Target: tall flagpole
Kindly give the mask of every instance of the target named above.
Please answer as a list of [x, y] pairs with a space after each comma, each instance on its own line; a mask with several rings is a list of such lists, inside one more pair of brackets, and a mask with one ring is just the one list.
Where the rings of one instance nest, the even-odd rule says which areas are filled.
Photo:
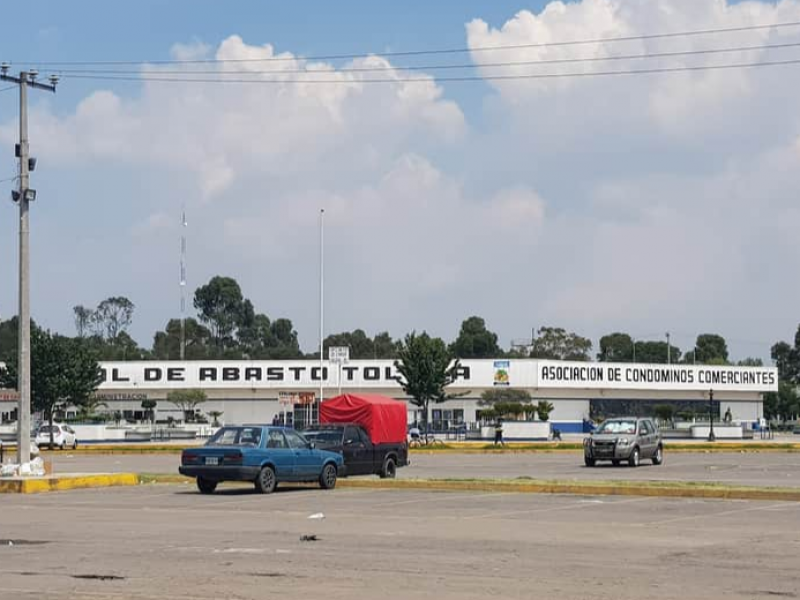
[[181, 247], [180, 266], [180, 278], [181, 300], [180, 342], [180, 359], [182, 362], [185, 358], [185, 324], [186, 302], [186, 252], [187, 248], [186, 239], [186, 230], [187, 226], [185, 205], [182, 211]]
[[319, 343], [319, 356], [320, 360], [319, 379], [320, 384], [319, 397], [320, 406], [324, 396], [324, 381], [323, 372], [324, 358], [323, 354], [324, 346], [324, 209], [320, 209], [320, 320]]

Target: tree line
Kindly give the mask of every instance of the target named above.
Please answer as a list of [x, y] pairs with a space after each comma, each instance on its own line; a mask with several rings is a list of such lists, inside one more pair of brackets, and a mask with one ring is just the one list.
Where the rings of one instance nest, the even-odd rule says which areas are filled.
[[[170, 319], [164, 330], [155, 333], [151, 349], [140, 348], [128, 333], [136, 309], [132, 301], [119, 295], [102, 300], [96, 307], [74, 306], [76, 337], [69, 337], [42, 330], [32, 321], [31, 361], [34, 410], [44, 411], [51, 419], [55, 405], [69, 404], [87, 409], [92, 403], [92, 393], [101, 381], [98, 360], [177, 360], [180, 355], [181, 319]], [[541, 327], [529, 344], [504, 350], [499, 346], [497, 334], [487, 328], [484, 318], [472, 316], [463, 321], [457, 338], [450, 344], [439, 338], [413, 332], [396, 341], [386, 331], [370, 337], [362, 329], [330, 335], [324, 341], [324, 353], [331, 346], [349, 346], [352, 359], [394, 359], [403, 389], [427, 415], [430, 406], [455, 397], [446, 390], [454, 380], [460, 359], [518, 357], [560, 360], [590, 361], [592, 340], [559, 327]], [[234, 278], [217, 276], [195, 291], [193, 302], [198, 316], [185, 319], [185, 355], [187, 359], [293, 359], [318, 357], [318, 353], [303, 354], [290, 318], [273, 319], [257, 311]], [[727, 365], [732, 364], [724, 337], [711, 333], [698, 335], [693, 348], [687, 352], [659, 340], [637, 340], [626, 333], [616, 332], [601, 336], [596, 360]], [[764, 413], [767, 418], [794, 419], [800, 412], [800, 397], [796, 391], [800, 381], [800, 325], [792, 343], [780, 341], [771, 347], [771, 356], [779, 369], [780, 391], [765, 395]], [[8, 366], [0, 375], [0, 385], [13, 389], [17, 379], [17, 337], [18, 321], [16, 317], [0, 323], [0, 357]], [[549, 412], [546, 404], [534, 407], [523, 398], [483, 398], [500, 414], [530, 413], [535, 407], [541, 418]], [[736, 365], [761, 366], [759, 359], [746, 358]]]

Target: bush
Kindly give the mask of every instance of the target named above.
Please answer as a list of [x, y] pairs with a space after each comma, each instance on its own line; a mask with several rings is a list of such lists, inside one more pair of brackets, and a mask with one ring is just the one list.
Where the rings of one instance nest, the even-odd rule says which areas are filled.
[[539, 419], [544, 422], [548, 421], [550, 414], [554, 408], [553, 404], [545, 400], [540, 400], [536, 406], [536, 411], [539, 415]]

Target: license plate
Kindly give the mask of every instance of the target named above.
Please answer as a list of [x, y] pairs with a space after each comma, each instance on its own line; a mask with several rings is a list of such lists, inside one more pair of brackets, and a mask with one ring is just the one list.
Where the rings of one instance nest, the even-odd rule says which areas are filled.
[[217, 457], [206, 457], [205, 460], [205, 464], [208, 465], [218, 465], [219, 463], [219, 458]]

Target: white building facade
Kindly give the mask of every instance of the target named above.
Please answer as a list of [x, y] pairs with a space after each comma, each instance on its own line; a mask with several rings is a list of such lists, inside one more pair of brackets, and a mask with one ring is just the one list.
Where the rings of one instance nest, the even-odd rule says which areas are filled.
[[[554, 407], [549, 420], [563, 432], [579, 432], [590, 417], [629, 414], [650, 414], [656, 404], [672, 404], [676, 409], [708, 414], [713, 407], [716, 419], [730, 408], [733, 421], [755, 423], [763, 416], [763, 393], [778, 390], [778, 369], [768, 367], [708, 366], [704, 365], [570, 362], [527, 359], [461, 360], [457, 379], [448, 389], [456, 398], [431, 406], [431, 420], [436, 428], [443, 431], [461, 424], [478, 422], [482, 408], [480, 395], [486, 391], [508, 388], [528, 391], [533, 401], [548, 400]], [[393, 360], [356, 360], [340, 365], [301, 360], [297, 361], [229, 361], [109, 362], [101, 363], [105, 378], [95, 395], [113, 411], [120, 411], [129, 420], [143, 419], [142, 400], [156, 400], [156, 420], [183, 419], [181, 409], [166, 400], [171, 391], [182, 389], [202, 389], [209, 399], [197, 408], [203, 413], [221, 411], [220, 420], [228, 423], [269, 422], [277, 415], [297, 423], [315, 419], [314, 405], [300, 404], [298, 400], [319, 399], [321, 382], [325, 399], [347, 392], [375, 393], [408, 401], [397, 379], [397, 372]], [[409, 403], [410, 422], [421, 417]]]

